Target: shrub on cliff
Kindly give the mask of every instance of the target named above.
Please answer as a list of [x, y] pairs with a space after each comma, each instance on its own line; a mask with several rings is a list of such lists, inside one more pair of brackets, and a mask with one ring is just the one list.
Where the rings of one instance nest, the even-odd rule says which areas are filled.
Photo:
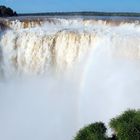
[[80, 130], [79, 131], [77, 134], [77, 136], [73, 139], [76, 140], [106, 140], [106, 130], [107, 130], [104, 124], [105, 123], [100, 122], [96, 122], [96, 123], [91, 124], [85, 127]]
[[113, 118], [110, 122], [109, 124], [112, 129], [114, 132], [114, 133], [111, 137], [107, 137], [106, 134], [106, 128], [104, 124], [105, 123], [100, 122], [94, 123], [89, 125], [85, 127], [80, 130], [79, 131], [74, 139], [75, 140], [140, 140], [140, 110], [128, 110], [126, 111], [117, 117]]
[[116, 134], [118, 139], [121, 140], [140, 140], [140, 109], [139, 111], [133, 110], [130, 110], [126, 111], [121, 115], [115, 118], [114, 118], [110, 121], [110, 125], [113, 130], [114, 130]]
[[0, 7], [0, 16], [3, 17], [13, 16], [17, 16], [17, 13], [10, 8], [9, 7], [1, 6]]

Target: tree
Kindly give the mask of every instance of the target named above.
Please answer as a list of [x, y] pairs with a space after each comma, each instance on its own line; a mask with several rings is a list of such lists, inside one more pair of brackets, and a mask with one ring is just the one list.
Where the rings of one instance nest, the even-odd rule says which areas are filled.
[[86, 126], [80, 130], [79, 131], [74, 139], [75, 140], [106, 140], [106, 130], [107, 130], [104, 124], [105, 123], [100, 122], [96, 122], [96, 123], [91, 124], [87, 126]]
[[17, 16], [17, 13], [10, 8], [5, 6], [0, 6], [0, 15], [1, 17], [12, 16]]
[[118, 139], [121, 140], [140, 140], [140, 110], [136, 111], [137, 110], [129, 110], [127, 111], [126, 111], [121, 115], [117, 117], [112, 119], [110, 122], [110, 126], [114, 131], [116, 134]]

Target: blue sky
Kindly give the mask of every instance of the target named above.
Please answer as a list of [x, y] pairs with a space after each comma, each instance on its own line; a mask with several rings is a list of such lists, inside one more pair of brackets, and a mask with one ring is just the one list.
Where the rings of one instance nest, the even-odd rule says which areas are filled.
[[12, 8], [19, 13], [36, 12], [52, 12], [73, 11], [102, 11], [115, 12], [113, 11], [120, 12], [140, 12], [140, 0], [0, 0], [0, 5], [4, 5], [8, 6]]

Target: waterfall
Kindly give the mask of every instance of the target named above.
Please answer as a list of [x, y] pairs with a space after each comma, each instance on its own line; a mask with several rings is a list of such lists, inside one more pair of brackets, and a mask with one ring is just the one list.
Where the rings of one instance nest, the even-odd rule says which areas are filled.
[[0, 139], [7, 140], [26, 140], [40, 140], [38, 139], [45, 140], [71, 140], [75, 135], [77, 130], [86, 124], [97, 121], [103, 121], [106, 123], [114, 116], [128, 108], [140, 108], [139, 95], [140, 88], [139, 84], [140, 80], [139, 72], [140, 68], [140, 28], [139, 21], [105, 20], [97, 20], [90, 18], [86, 19], [82, 18], [64, 18], [24, 19], [20, 19], [6, 19], [0, 20], [0, 115]]
[[[91, 51], [91, 49], [96, 48], [99, 46], [102, 41], [105, 45], [103, 49], [107, 49], [109, 53], [113, 56], [118, 55], [124, 57], [135, 58], [139, 59], [140, 56], [139, 51], [140, 34], [139, 32], [140, 28], [137, 24], [133, 23], [126, 23], [115, 26], [109, 24], [104, 21], [98, 21], [91, 20], [87, 21], [81, 20], [73, 20], [55, 19], [52, 20], [44, 21], [43, 25], [37, 26], [36, 25], [40, 21], [29, 22], [9, 21], [9, 27], [12, 28], [1, 33], [1, 40], [0, 42], [2, 59], [1, 60], [2, 65], [1, 66], [5, 74], [5, 75], [22, 74], [20, 73], [29, 74], [41, 74], [47, 72], [50, 68], [54, 67], [56, 71], [62, 71], [69, 68], [73, 67], [75, 63], [80, 61], [84, 55]], [[27, 28], [24, 28], [24, 24], [27, 24]], [[33, 24], [36, 27], [32, 27]], [[105, 48], [106, 45], [109, 48]]]

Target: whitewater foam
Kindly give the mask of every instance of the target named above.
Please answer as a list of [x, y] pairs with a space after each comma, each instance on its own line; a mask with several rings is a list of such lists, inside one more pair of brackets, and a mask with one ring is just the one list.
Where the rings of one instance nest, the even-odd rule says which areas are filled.
[[[60, 71], [70, 67], [73, 67], [75, 62], [80, 61], [81, 58], [94, 47], [97, 47], [100, 42], [104, 42], [105, 45], [103, 49], [107, 46], [109, 51], [112, 55], [119, 55], [125, 57], [135, 58], [139, 58], [140, 27], [134, 23], [126, 23], [115, 26], [108, 24], [104, 21], [96, 21], [92, 20], [91, 24], [86, 24], [90, 21], [77, 20], [66, 20], [62, 19], [58, 22], [53, 19], [53, 24], [49, 22], [45, 22], [42, 26], [31, 28], [30, 23], [27, 29], [22, 28], [22, 23], [19, 21], [13, 21], [12, 25], [11, 30], [7, 30], [1, 34], [1, 39], [0, 43], [2, 55], [4, 56], [1, 63], [3, 63], [3, 70], [6, 74], [11, 73], [11, 75], [19, 73], [31, 74], [32, 73], [45, 73], [51, 66], [55, 67], [56, 71]], [[10, 71], [6, 71], [10, 68]]]

